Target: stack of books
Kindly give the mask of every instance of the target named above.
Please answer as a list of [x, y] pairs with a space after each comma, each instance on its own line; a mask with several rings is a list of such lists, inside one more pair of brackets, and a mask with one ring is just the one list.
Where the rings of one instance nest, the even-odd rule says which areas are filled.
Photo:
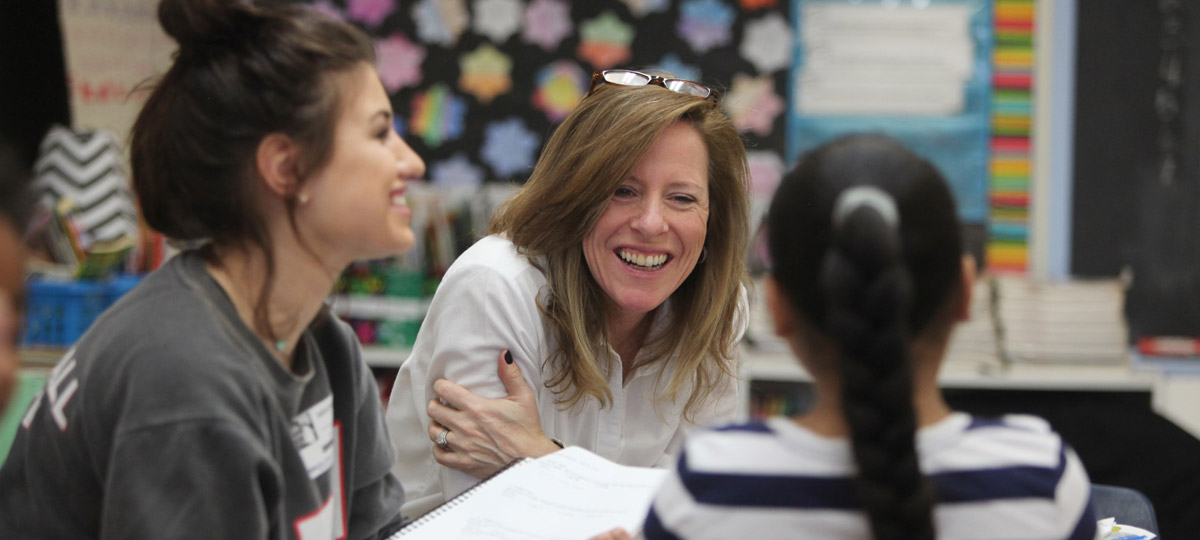
[[29, 263], [30, 271], [34, 273], [72, 279], [96, 279], [107, 278], [123, 272], [136, 246], [135, 238], [125, 235], [102, 241], [98, 241], [80, 225], [78, 218], [79, 208], [72, 198], [66, 197], [57, 200], [53, 205], [43, 204], [36, 208], [27, 235], [36, 255]]
[[995, 323], [1002, 353], [1007, 362], [1086, 364], [1120, 364], [1128, 361], [1129, 331], [1123, 311], [1125, 296], [1123, 284], [1118, 280], [1075, 280], [1055, 282], [1012, 276], [996, 276], [995, 281]]
[[997, 331], [994, 317], [995, 305], [993, 298], [995, 293], [994, 280], [988, 276], [980, 276], [973, 285], [972, 295], [968, 319], [957, 324], [947, 347], [945, 362], [948, 368], [985, 371], [1001, 368], [1003, 363], [997, 338]]

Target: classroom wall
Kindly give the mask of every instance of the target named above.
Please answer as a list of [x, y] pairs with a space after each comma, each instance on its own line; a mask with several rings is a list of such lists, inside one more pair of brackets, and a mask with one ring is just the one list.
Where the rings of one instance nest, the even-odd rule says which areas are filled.
[[1133, 336], [1175, 335], [1200, 336], [1200, 215], [1200, 103], [1200, 23], [1200, 7], [1190, 2], [1148, 2], [1141, 0], [1078, 0], [1073, 129], [1069, 274], [1084, 277], [1108, 277], [1122, 275], [1131, 279], [1126, 310]]

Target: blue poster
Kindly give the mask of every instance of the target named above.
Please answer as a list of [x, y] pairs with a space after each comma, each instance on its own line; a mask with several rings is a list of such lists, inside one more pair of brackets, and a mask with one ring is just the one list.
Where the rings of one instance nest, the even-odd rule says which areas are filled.
[[992, 31], [992, 0], [792, 0], [792, 21], [796, 36], [789, 83], [789, 105], [786, 146], [788, 162], [794, 163], [802, 153], [834, 137], [851, 132], [882, 132], [898, 139], [935, 164], [952, 184], [964, 222], [979, 223], [986, 221], [990, 114]]

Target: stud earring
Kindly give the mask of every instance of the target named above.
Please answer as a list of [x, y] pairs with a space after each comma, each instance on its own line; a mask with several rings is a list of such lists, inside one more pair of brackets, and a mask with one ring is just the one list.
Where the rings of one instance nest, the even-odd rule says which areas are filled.
[[299, 193], [296, 197], [298, 203], [301, 205], [307, 204], [309, 201], [309, 195], [306, 193]]

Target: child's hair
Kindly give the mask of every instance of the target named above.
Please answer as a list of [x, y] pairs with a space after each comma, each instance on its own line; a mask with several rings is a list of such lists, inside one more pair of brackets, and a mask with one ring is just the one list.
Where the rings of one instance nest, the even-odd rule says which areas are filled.
[[932, 487], [919, 469], [915, 446], [916, 419], [912, 402], [912, 378], [908, 347], [913, 337], [936, 325], [951, 325], [946, 306], [960, 282], [962, 254], [958, 221], [953, 197], [943, 177], [933, 166], [896, 141], [880, 135], [852, 135], [836, 139], [809, 152], [782, 181], [771, 203], [767, 224], [772, 273], [794, 311], [835, 346], [839, 354], [836, 370], [841, 381], [843, 409], [858, 470], [858, 492], [876, 538], [934, 539]]
[[[371, 40], [354, 27], [305, 6], [255, 7], [241, 0], [161, 0], [157, 14], [163, 30], [180, 45], [168, 72], [155, 84], [131, 131], [132, 183], [148, 226], [173, 239], [210, 241], [201, 252], [211, 261], [215, 246], [255, 247], [266, 255], [267, 278], [259, 299], [268, 297], [274, 271], [271, 239], [260, 211], [254, 178], [255, 156], [259, 143], [272, 132], [288, 136], [303, 149], [293, 167], [299, 184], [329, 161], [343, 91], [336, 76], [375, 62]], [[263, 302], [256, 307], [256, 326], [273, 337]], [[295, 201], [288, 198], [289, 212], [295, 212]]]

